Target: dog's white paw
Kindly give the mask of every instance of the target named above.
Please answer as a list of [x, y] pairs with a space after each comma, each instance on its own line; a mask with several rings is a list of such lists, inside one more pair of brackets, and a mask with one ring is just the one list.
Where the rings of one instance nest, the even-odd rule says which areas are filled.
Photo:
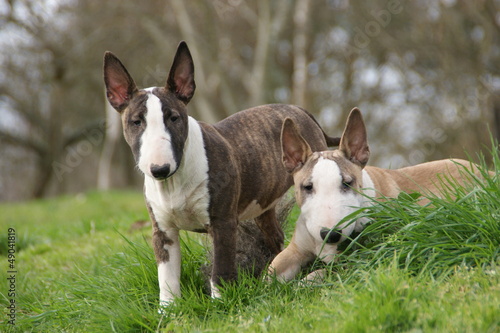
[[304, 278], [301, 281], [301, 282], [306, 283], [319, 283], [323, 282], [326, 273], [325, 269], [320, 269], [310, 273]]
[[212, 280], [210, 280], [211, 293], [211, 297], [215, 299], [215, 298], [219, 299], [221, 298], [221, 294], [219, 289], [218, 288]]
[[264, 276], [263, 281], [267, 283], [272, 283], [276, 281], [280, 283], [286, 283], [287, 281], [287, 280], [284, 276], [280, 275], [276, 275], [276, 274], [273, 269], [272, 271], [268, 271]]
[[158, 310], [158, 314], [162, 315], [166, 315], [167, 314], [167, 310], [169, 306], [173, 303], [173, 299], [169, 300], [160, 300]]

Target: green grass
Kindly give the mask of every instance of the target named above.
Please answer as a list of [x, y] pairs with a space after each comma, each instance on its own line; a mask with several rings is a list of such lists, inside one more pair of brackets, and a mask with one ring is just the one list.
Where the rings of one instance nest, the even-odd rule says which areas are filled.
[[[329, 274], [323, 283], [312, 285], [296, 280], [289, 283], [265, 282], [243, 274], [238, 283], [225, 286], [222, 299], [211, 299], [204, 291], [204, 278], [199, 267], [206, 263], [205, 237], [194, 234], [182, 233], [183, 270], [181, 280], [183, 296], [161, 315], [157, 313], [158, 290], [154, 257], [150, 242], [150, 229], [129, 230], [133, 222], [148, 219], [141, 193], [131, 192], [97, 192], [18, 204], [0, 204], [0, 281], [1, 331], [26, 332], [304, 332], [500, 332], [500, 181], [497, 175], [484, 181], [478, 180], [471, 192], [454, 184], [451, 188], [458, 198], [452, 200], [431, 198], [431, 205], [420, 207], [411, 195], [388, 201], [357, 213], [369, 216], [373, 222], [351, 242], [344, 245], [345, 249], [338, 262], [328, 265]], [[7, 234], [8, 227], [16, 229], [16, 302], [17, 308], [16, 327], [7, 324]], [[299, 210], [293, 209], [286, 230], [289, 238]], [[495, 169], [500, 171], [500, 160], [494, 153]]]

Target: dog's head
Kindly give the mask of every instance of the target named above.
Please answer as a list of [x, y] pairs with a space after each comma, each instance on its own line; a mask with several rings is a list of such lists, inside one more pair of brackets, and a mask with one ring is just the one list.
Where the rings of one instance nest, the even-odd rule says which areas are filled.
[[349, 237], [355, 227], [354, 223], [340, 222], [343, 218], [350, 214], [363, 204], [364, 198], [360, 191], [363, 186], [363, 169], [369, 159], [369, 150], [366, 131], [360, 111], [356, 107], [350, 114], [337, 151], [312, 152], [310, 147], [301, 135], [297, 127], [291, 119], [287, 118], [283, 125], [281, 137], [283, 163], [288, 172], [293, 174], [296, 200], [301, 209], [301, 218], [305, 223], [308, 231], [313, 238], [320, 242], [324, 241], [328, 244], [337, 244]]
[[165, 87], [156, 87], [139, 90], [125, 67], [116, 56], [110, 52], [106, 52], [104, 58], [104, 78], [106, 89], [106, 95], [109, 102], [121, 115], [123, 126], [124, 136], [132, 151], [138, 167], [145, 175], [160, 180], [166, 179], [175, 173], [181, 163], [184, 147], [188, 133], [188, 124], [187, 105], [195, 92], [194, 67], [191, 55], [185, 42], [180, 42]]

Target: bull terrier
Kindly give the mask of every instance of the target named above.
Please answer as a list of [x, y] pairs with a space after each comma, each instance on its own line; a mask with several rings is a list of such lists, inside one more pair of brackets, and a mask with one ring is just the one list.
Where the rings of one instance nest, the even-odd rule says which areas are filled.
[[194, 69], [192, 57], [185, 42], [180, 42], [165, 86], [139, 89], [123, 64], [111, 52], [106, 52], [104, 58], [104, 77], [107, 98], [110, 103], [121, 115], [124, 136], [132, 151], [138, 168], [144, 175], [144, 196], [153, 227], [153, 246], [158, 268], [160, 306], [167, 305], [181, 295], [180, 285], [181, 261], [179, 230], [209, 233], [213, 239], [214, 259], [210, 283], [212, 297], [219, 297], [220, 281], [233, 281], [238, 277], [235, 259], [236, 243], [235, 235], [238, 221], [253, 218], [263, 233], [269, 247], [276, 255], [282, 249], [284, 236], [275, 214], [275, 206], [281, 197], [293, 184], [293, 180], [281, 162], [280, 134], [284, 119], [289, 118], [296, 122], [311, 150], [326, 150], [327, 146], [338, 145], [340, 139], [327, 136], [311, 114], [296, 106], [275, 104], [256, 107], [239, 112], [213, 125], [197, 121], [187, 114], [187, 105], [195, 92]]
[[[342, 220], [347, 216], [360, 208], [373, 204], [373, 199], [394, 198], [401, 192], [417, 192], [441, 196], [444, 188], [442, 179], [453, 179], [463, 184], [469, 180], [463, 168], [473, 169], [477, 174], [477, 168], [467, 161], [458, 159], [435, 161], [395, 170], [383, 169], [366, 165], [370, 154], [365, 126], [360, 112], [356, 107], [350, 113], [338, 150], [313, 152], [292, 119], [285, 119], [282, 131], [282, 158], [287, 171], [293, 175], [296, 201], [301, 210], [292, 239], [288, 247], [273, 260], [267, 273], [274, 275], [281, 281], [288, 281], [294, 278], [305, 265], [318, 257], [326, 263], [331, 262], [338, 253], [337, 246], [355, 231], [360, 232], [367, 221], [361, 217], [354, 222]], [[314, 272], [305, 279], [320, 277], [322, 272], [315, 276]], [[424, 204], [428, 202], [425, 198], [418, 203]]]

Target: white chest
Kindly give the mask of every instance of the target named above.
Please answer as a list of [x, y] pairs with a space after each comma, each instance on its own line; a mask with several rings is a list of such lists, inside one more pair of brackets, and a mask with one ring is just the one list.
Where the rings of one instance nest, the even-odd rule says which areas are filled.
[[164, 231], [171, 229], [175, 229], [193, 231], [198, 231], [205, 230], [209, 224], [209, 216], [208, 211], [209, 205], [208, 176], [208, 163], [202, 137], [201, 129], [196, 121], [190, 117], [189, 120], [189, 135], [185, 145], [183, 158], [177, 172], [170, 177], [163, 181], [158, 181], [148, 176], [145, 176], [145, 195], [160, 229]]
[[193, 231], [198, 231], [205, 230], [209, 224], [209, 217], [208, 213], [209, 199], [208, 189], [206, 181], [202, 182], [196, 186], [184, 186], [177, 184], [173, 185], [169, 178], [167, 181], [161, 182], [148, 186], [148, 183], [156, 181], [146, 181], [146, 187], [145, 191], [147, 200], [150, 205], [156, 220], [161, 230], [175, 229]]

